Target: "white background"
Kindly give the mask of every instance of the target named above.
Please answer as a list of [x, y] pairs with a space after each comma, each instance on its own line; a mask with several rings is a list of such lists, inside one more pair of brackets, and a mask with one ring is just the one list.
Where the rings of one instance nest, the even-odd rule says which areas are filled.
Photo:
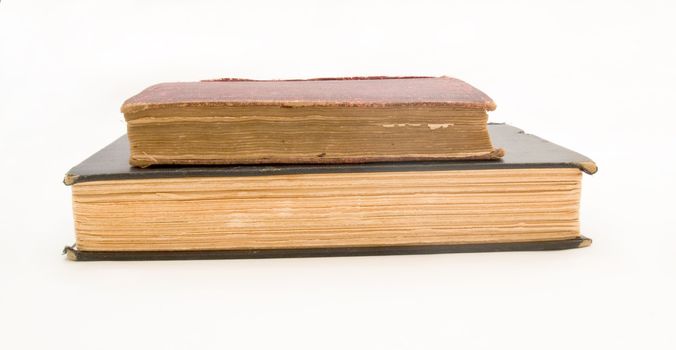
[[[675, 162], [676, 31], [674, 2], [634, 1], [501, 2], [345, 1], [321, 2], [62, 1], [4, 1], [0, 2], [0, 174], [3, 188], [0, 192], [0, 348], [72, 349], [185, 348], [476, 348], [493, 349], [676, 348], [676, 265]], [[590, 248], [569, 251], [382, 257], [208, 261], [72, 263], [59, 254], [61, 247], [74, 241], [69, 189], [60, 183], [64, 172], [126, 131], [119, 107], [125, 99], [153, 83], [227, 77], [275, 79], [358, 75], [448, 75], [464, 79], [489, 94], [499, 105], [489, 120], [508, 123], [592, 157], [600, 167], [598, 174], [583, 178], [582, 232], [595, 240]]]

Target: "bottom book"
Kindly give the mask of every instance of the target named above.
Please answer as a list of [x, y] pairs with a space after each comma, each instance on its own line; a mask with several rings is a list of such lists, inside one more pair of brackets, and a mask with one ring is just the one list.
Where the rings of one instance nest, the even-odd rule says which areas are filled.
[[596, 165], [588, 158], [507, 125], [498, 124], [488, 126], [494, 144], [507, 152], [502, 160], [411, 162], [335, 165], [227, 166], [133, 168], [128, 165], [129, 146], [124, 136], [69, 171], [63, 182], [72, 186], [76, 244], [63, 251], [74, 260], [144, 260], [299, 257], [377, 255], [567, 249], [588, 246], [591, 241], [579, 233], [579, 206], [582, 172], [596, 173]]

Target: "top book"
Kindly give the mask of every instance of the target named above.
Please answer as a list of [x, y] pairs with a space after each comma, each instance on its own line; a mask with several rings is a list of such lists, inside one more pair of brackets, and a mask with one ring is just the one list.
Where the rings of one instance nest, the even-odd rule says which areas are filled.
[[158, 164], [358, 163], [389, 161], [473, 159], [493, 159], [501, 157], [504, 152], [492, 146], [487, 129], [487, 111], [495, 110], [495, 104], [487, 95], [463, 81], [447, 77], [355, 77], [351, 78], [326, 78], [303, 80], [260, 80], [226, 79], [195, 82], [163, 83], [152, 86], [127, 100], [121, 108], [127, 122], [130, 145], [130, 164], [142, 167]]

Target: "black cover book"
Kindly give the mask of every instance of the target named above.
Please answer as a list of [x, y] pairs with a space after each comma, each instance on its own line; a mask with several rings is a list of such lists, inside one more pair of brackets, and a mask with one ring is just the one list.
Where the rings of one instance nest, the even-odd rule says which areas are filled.
[[[460, 170], [524, 168], [577, 168], [588, 174], [594, 174], [598, 169], [592, 160], [580, 154], [524, 132], [517, 128], [504, 124], [490, 124], [489, 131], [495, 145], [506, 150], [505, 156], [498, 160], [398, 162], [336, 165], [325, 164], [220, 166], [160, 166], [145, 168], [136, 168], [129, 165], [129, 145], [125, 135], [70, 170], [64, 178], [64, 184], [69, 185], [91, 181], [157, 178], [253, 176], [270, 176], [286, 174], [376, 172]], [[192, 259], [261, 258], [327, 256], [387, 255], [406, 254], [528, 250], [548, 250], [567, 249], [588, 246], [592, 241], [582, 236], [574, 239], [538, 242], [400, 246], [279, 249], [216, 250], [202, 251], [118, 251], [113, 252], [93, 251], [82, 251], [73, 246], [63, 249], [69, 258], [75, 260], [147, 260]]]

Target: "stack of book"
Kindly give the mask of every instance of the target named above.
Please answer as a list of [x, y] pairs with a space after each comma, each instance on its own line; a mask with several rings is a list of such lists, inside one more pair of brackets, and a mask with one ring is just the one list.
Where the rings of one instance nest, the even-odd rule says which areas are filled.
[[72, 188], [76, 244], [64, 249], [70, 259], [78, 260], [190, 259], [323, 256], [566, 249], [587, 246], [591, 242], [579, 233], [579, 207], [582, 172], [593, 174], [597, 168], [591, 159], [505, 124], [488, 124], [487, 112], [495, 109], [495, 103], [481, 91], [460, 80], [446, 77], [370, 77], [272, 81], [229, 79], [184, 83], [164, 83], [149, 87], [122, 105], [129, 132], [69, 171], [63, 181]]

